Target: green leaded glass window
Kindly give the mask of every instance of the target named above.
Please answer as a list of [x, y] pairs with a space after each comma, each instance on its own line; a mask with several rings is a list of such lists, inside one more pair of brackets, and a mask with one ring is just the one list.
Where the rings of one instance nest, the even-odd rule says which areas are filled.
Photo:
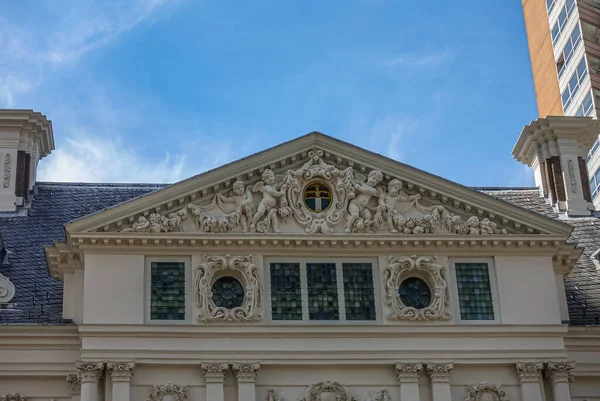
[[303, 320], [302, 305], [302, 296], [300, 270], [300, 265], [296, 263], [272, 263], [270, 270], [271, 304], [272, 320]]
[[417, 309], [423, 309], [427, 307], [431, 304], [432, 296], [430, 287], [425, 281], [417, 277], [410, 277], [401, 282], [399, 289], [399, 295], [400, 299], [405, 306]]
[[308, 305], [309, 320], [339, 320], [339, 308], [337, 284], [337, 275], [335, 263], [307, 263], [307, 273]]
[[455, 268], [460, 310], [461, 320], [495, 320], [491, 288], [489, 271], [487, 263], [456, 263]]
[[372, 265], [369, 263], [343, 263], [343, 270], [344, 291], [346, 320], [376, 320], [376, 309]]
[[224, 276], [215, 281], [211, 289], [213, 303], [218, 307], [222, 307], [227, 309], [231, 309], [242, 306], [244, 301], [244, 289], [241, 283], [235, 277]]
[[185, 263], [181, 262], [151, 262], [151, 286], [150, 309], [150, 316], [151, 320], [185, 320], [186, 300], [186, 282]]

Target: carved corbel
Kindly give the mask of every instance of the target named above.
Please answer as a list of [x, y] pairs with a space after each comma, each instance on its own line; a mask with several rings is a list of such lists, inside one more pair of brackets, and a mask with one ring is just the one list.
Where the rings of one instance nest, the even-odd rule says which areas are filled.
[[[195, 282], [196, 302], [200, 312], [198, 318], [200, 322], [249, 322], [260, 321], [263, 317], [261, 313], [262, 301], [262, 280], [258, 266], [252, 262], [252, 256], [227, 256], [205, 256], [203, 261], [197, 269]], [[230, 309], [216, 305], [213, 299], [213, 287], [216, 281], [223, 277], [232, 277], [239, 282], [243, 288], [244, 298], [239, 307], [234, 307]]]
[[175, 401], [187, 401], [187, 386], [180, 386], [172, 383], [168, 383], [163, 385], [151, 385], [151, 392], [148, 397], [145, 401], [162, 401], [166, 396], [170, 396], [167, 399]]
[[552, 383], [560, 383], [558, 382], [571, 383], [573, 380], [573, 376], [572, 371], [575, 366], [575, 362], [550, 362], [546, 364], [546, 375], [551, 379]]
[[424, 366], [420, 363], [396, 363], [395, 368], [399, 382], [418, 382], [419, 374], [422, 370]]
[[493, 401], [509, 401], [504, 398], [505, 396], [505, 391], [501, 389], [501, 385], [497, 385], [489, 382], [482, 382], [484, 383], [469, 385], [468, 388], [468, 398], [464, 401], [480, 401], [484, 394], [491, 394]]
[[432, 382], [445, 382], [449, 381], [450, 372], [455, 366], [451, 363], [427, 363], [426, 368]]
[[526, 381], [539, 381], [540, 377], [543, 367], [543, 363], [539, 362], [520, 362], [515, 365], [517, 374], [521, 382]]
[[[451, 313], [448, 309], [449, 301], [449, 295], [446, 277], [446, 269], [432, 256], [402, 256], [398, 257], [390, 257], [390, 263], [384, 270], [384, 303], [390, 310], [387, 317], [392, 320], [447, 320], [451, 318]], [[429, 305], [421, 309], [405, 305], [400, 297], [399, 290], [403, 281], [411, 277], [415, 277], [425, 281], [431, 290], [431, 301]]]
[[202, 363], [201, 366], [206, 382], [217, 383], [222, 383], [225, 377], [225, 373], [229, 368], [229, 364], [225, 363]]

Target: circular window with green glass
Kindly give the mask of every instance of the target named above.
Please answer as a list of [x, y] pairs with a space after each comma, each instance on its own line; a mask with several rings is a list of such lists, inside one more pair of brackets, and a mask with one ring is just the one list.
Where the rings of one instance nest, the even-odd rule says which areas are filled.
[[216, 280], [212, 286], [211, 293], [212, 291], [212, 302], [218, 307], [222, 307], [226, 309], [232, 309], [237, 307], [241, 307], [244, 301], [244, 289], [242, 284], [234, 277], [226, 276], [227, 277], [222, 277]]
[[422, 309], [430, 306], [432, 299], [431, 289], [425, 280], [417, 277], [410, 277], [401, 282], [398, 291], [400, 299], [405, 306], [417, 309]]

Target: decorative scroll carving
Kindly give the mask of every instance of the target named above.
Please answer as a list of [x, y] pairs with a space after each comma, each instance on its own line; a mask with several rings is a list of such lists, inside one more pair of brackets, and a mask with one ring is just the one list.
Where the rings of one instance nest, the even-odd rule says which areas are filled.
[[1, 397], [0, 396], [0, 401], [27, 401], [27, 398], [17, 393], [18, 394], [10, 394], [10, 393], [6, 395]]
[[530, 363], [520, 362], [516, 363], [516, 367], [517, 375], [521, 381], [535, 381], [539, 380], [541, 372], [543, 368], [543, 363], [536, 363], [538, 362]]
[[226, 363], [202, 363], [201, 366], [206, 382], [211, 382], [222, 383], [225, 377], [225, 373], [230, 366]]
[[493, 397], [493, 401], [509, 401], [504, 398], [505, 396], [505, 391], [501, 389], [501, 385], [497, 385], [492, 383], [486, 382], [482, 382], [484, 383], [469, 385], [468, 388], [468, 398], [464, 401], [481, 401], [483, 394], [489, 394]]
[[[200, 311], [199, 320], [203, 322], [247, 322], [258, 321], [262, 319], [260, 311], [262, 304], [262, 282], [258, 266], [252, 262], [252, 256], [227, 256], [205, 256], [203, 261], [197, 269], [195, 282], [196, 302]], [[241, 306], [230, 309], [216, 306], [213, 301], [212, 286], [215, 280], [226, 275], [231, 275], [238, 279], [244, 288], [244, 299]]]
[[79, 381], [82, 383], [89, 382], [98, 382], [101, 376], [104, 369], [104, 363], [100, 362], [76, 362], [76, 369], [77, 367]]
[[11, 172], [11, 155], [10, 153], [6, 153], [4, 157], [3, 174], [3, 187], [5, 188], [9, 188], [10, 186]]
[[[390, 257], [390, 263], [384, 270], [385, 293], [384, 298], [385, 305], [391, 308], [387, 318], [395, 320], [446, 320], [451, 318], [451, 314], [447, 309], [449, 302], [449, 296], [446, 278], [445, 268], [437, 262], [435, 258], [430, 256], [402, 256], [400, 257]], [[426, 281], [432, 289], [432, 300], [430, 305], [422, 309], [418, 309], [404, 305], [399, 295], [399, 287], [403, 280], [413, 276], [418, 277]]]
[[[217, 193], [202, 204], [191, 203], [180, 209], [164, 214], [157, 212], [141, 217], [121, 231], [143, 233], [180, 232], [204, 232], [219, 233], [251, 231], [261, 233], [281, 231], [280, 223], [299, 225], [308, 233], [330, 233], [336, 231], [371, 233], [383, 231], [402, 234], [443, 234], [480, 235], [507, 233], [494, 222], [474, 216], [465, 219], [448, 211], [443, 205], [424, 206], [420, 203], [421, 194], [410, 195], [403, 191], [403, 183], [395, 177], [384, 183], [384, 174], [378, 170], [371, 170], [366, 176], [348, 167], [342, 170], [324, 161], [322, 149], [308, 152], [309, 159], [300, 167], [276, 176], [272, 169], [265, 169], [259, 181], [250, 186], [240, 180], [234, 182], [231, 194]], [[305, 188], [320, 182], [331, 189], [332, 198], [328, 200], [328, 207], [315, 211], [308, 208], [304, 201]]]
[[396, 363], [395, 368], [399, 381], [404, 382], [413, 382], [418, 381], [419, 374], [423, 367], [422, 363]]
[[547, 377], [548, 375], [553, 383], [562, 382], [569, 383], [573, 381], [572, 371], [575, 367], [575, 363], [571, 362], [549, 362], [546, 366]]
[[0, 274], [0, 304], [5, 304], [11, 301], [15, 294], [15, 287], [13, 283], [6, 277]]
[[260, 368], [260, 364], [256, 363], [252, 363], [250, 364], [233, 364], [232, 368], [236, 376], [238, 382], [255, 382], [257, 377], [257, 373]]
[[162, 385], [151, 385], [151, 392], [148, 397], [145, 401], [162, 401], [165, 396], [170, 396], [169, 399], [173, 399], [173, 401], [187, 401], [187, 386], [181, 386], [170, 383]]
[[268, 389], [267, 394], [266, 401], [283, 401], [283, 399], [277, 394], [275, 389]]
[[68, 374], [66, 378], [67, 383], [69, 387], [70, 392], [73, 394], [80, 394], [81, 387], [81, 383], [77, 374]]
[[367, 401], [391, 401], [391, 400], [388, 393], [386, 389], [381, 389], [380, 391], [376, 391], [372, 393]]
[[335, 401], [356, 401], [356, 398], [350, 396], [349, 391], [347, 387], [336, 382], [326, 381], [328, 382], [322, 382], [309, 386], [305, 393], [305, 396], [298, 401], [321, 401], [322, 394], [335, 394]]
[[129, 382], [133, 376], [133, 372], [135, 368], [135, 362], [128, 362], [124, 363], [107, 363], [107, 369], [110, 374], [112, 382]]

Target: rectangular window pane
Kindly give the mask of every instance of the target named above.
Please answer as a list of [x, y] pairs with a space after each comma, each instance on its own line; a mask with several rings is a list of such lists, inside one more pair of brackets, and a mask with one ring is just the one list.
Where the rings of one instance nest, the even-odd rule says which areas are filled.
[[488, 266], [486, 263], [456, 263], [455, 268], [461, 318], [463, 320], [494, 320], [494, 313], [490, 282]]
[[270, 267], [271, 306], [272, 320], [302, 320], [302, 302], [301, 283], [300, 268], [299, 264], [291, 263], [272, 263]]
[[150, 316], [152, 320], [185, 320], [186, 298], [186, 284], [185, 263], [179, 262], [151, 262], [151, 279]]
[[372, 267], [370, 263], [343, 263], [343, 270], [344, 292], [345, 302], [346, 320], [361, 321], [376, 320], [376, 310], [374, 288]]
[[337, 276], [335, 263], [307, 263], [306, 267], [307, 273], [308, 304], [309, 320], [339, 320], [339, 310], [337, 288]]

